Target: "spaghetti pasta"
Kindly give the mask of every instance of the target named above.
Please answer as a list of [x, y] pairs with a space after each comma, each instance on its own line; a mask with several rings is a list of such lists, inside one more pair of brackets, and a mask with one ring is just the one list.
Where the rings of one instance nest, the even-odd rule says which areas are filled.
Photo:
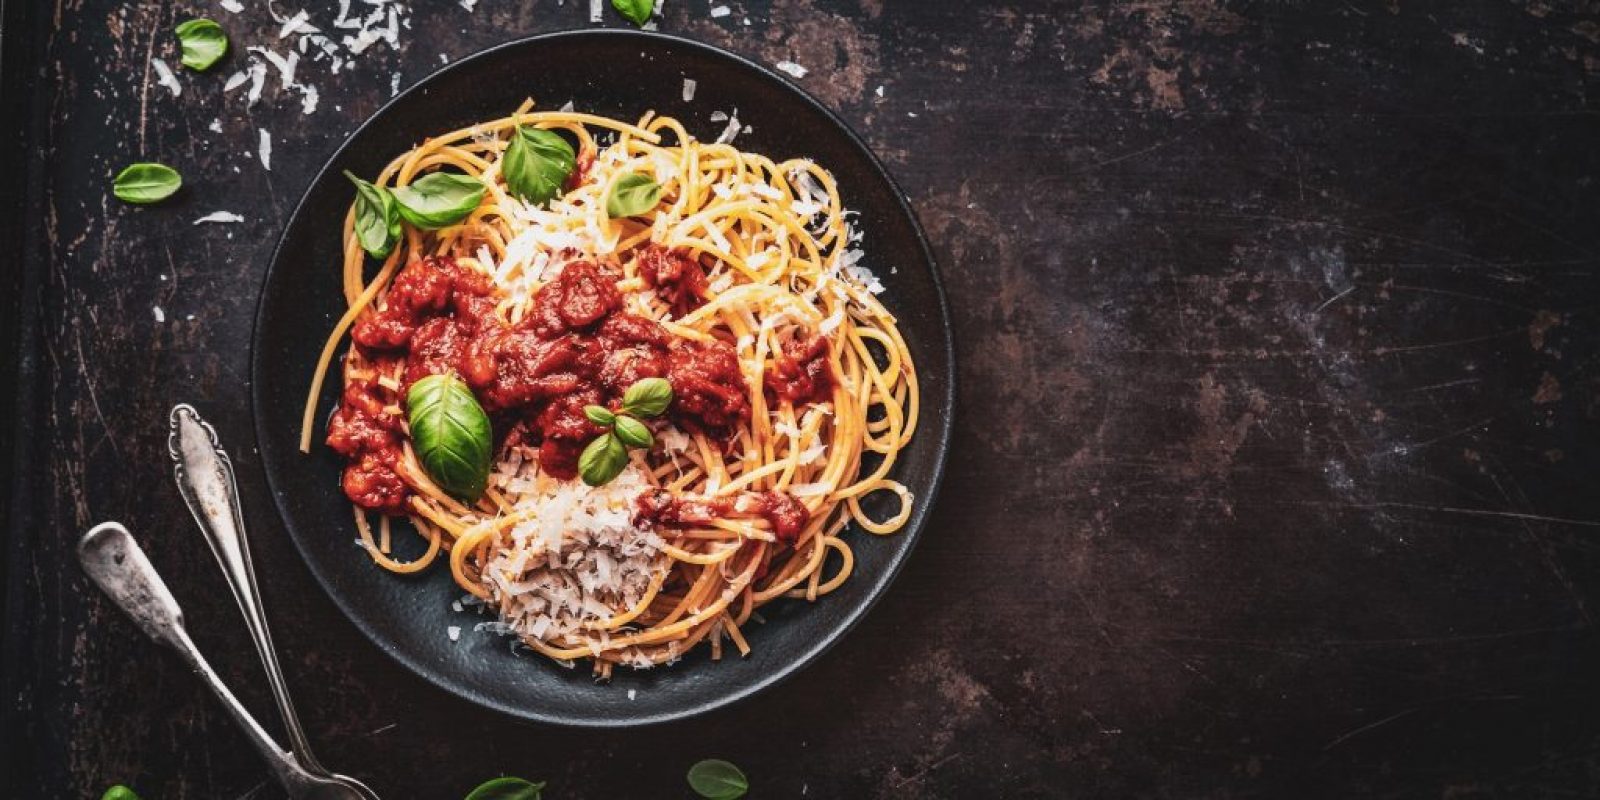
[[[784, 596], [814, 600], [846, 582], [856, 564], [846, 529], [891, 535], [908, 521], [914, 497], [892, 476], [897, 456], [916, 430], [920, 395], [913, 358], [877, 293], [832, 175], [808, 159], [779, 162], [726, 144], [700, 142], [676, 120], [648, 113], [634, 125], [583, 113], [534, 111], [529, 101], [514, 114], [428, 139], [382, 168], [373, 185], [394, 189], [438, 171], [473, 177], [485, 187], [482, 201], [461, 222], [431, 231], [408, 226], [371, 277], [352, 211], [345, 217], [341, 287], [348, 308], [332, 330], [309, 388], [300, 447], [309, 453], [324, 376], [347, 333], [358, 333], [342, 360], [343, 399], [330, 427], [330, 443], [351, 459], [344, 476], [361, 541], [377, 565], [396, 573], [418, 572], [442, 557], [461, 588], [499, 613], [488, 627], [518, 636], [529, 647], [559, 662], [590, 658], [602, 678], [618, 663], [641, 667], [670, 662], [703, 641], [718, 658], [727, 639], [740, 654], [749, 654], [748, 628], [761, 606]], [[562, 413], [568, 399], [547, 393], [508, 401], [504, 360], [492, 386], [475, 365], [435, 357], [450, 336], [457, 354], [488, 348], [470, 336], [511, 337], [550, 322], [539, 296], [565, 291], [594, 275], [620, 300], [599, 323], [585, 317], [527, 346], [571, 340], [579, 350], [614, 328], [644, 331], [602, 355], [605, 369], [670, 377], [675, 399], [667, 415], [651, 422], [653, 446], [632, 451], [623, 473], [601, 487], [574, 481], [554, 429], [534, 423]], [[496, 443], [487, 492], [471, 501], [442, 490], [413, 451], [405, 418], [405, 389], [422, 373], [448, 371], [454, 365], [493, 413]], [[520, 201], [501, 174], [508, 142], [521, 126], [551, 130], [575, 143], [577, 166], [563, 192], [544, 207]], [[432, 304], [427, 322], [374, 346], [361, 328], [395, 309], [402, 282], [456, 280], [454, 300]], [[642, 215], [613, 219], [605, 202], [620, 179], [633, 173], [650, 177], [661, 190], [659, 203]], [[409, 562], [390, 553], [391, 517], [406, 517], [427, 548]], [[899, 507], [885, 519], [869, 518], [862, 501], [877, 492], [891, 495]], [[394, 445], [383, 454], [350, 446], [352, 419], [367, 425], [357, 433]], [[574, 388], [572, 394], [603, 405], [611, 390]], [[716, 414], [696, 405], [725, 390]], [[709, 375], [709, 389], [689, 379]]]

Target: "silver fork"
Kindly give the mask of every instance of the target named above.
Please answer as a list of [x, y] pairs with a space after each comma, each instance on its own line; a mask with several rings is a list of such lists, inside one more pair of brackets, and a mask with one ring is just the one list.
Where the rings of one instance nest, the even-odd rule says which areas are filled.
[[225, 685], [199, 651], [187, 633], [181, 611], [174, 598], [131, 534], [119, 523], [107, 521], [86, 532], [77, 548], [79, 560], [87, 574], [149, 637], [176, 650], [219, 699], [292, 800], [378, 800], [373, 791], [357, 781], [340, 775], [316, 774], [303, 767], [293, 752], [288, 752], [276, 743]]
[[316, 759], [293, 705], [274, 648], [251, 559], [231, 460], [221, 447], [214, 429], [188, 404], [179, 404], [171, 410], [168, 446], [177, 485], [224, 574], [266, 672], [270, 689], [283, 721], [291, 753], [308, 772], [343, 782], [372, 800], [377, 797], [373, 791], [353, 779], [330, 772]]

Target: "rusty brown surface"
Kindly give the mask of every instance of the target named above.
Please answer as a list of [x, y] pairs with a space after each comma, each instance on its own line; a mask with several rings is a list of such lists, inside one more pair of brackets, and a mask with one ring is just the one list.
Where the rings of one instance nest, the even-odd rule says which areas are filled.
[[[964, 412], [937, 521], [888, 597], [835, 651], [778, 690], [699, 720], [635, 732], [587, 733], [518, 726], [439, 693], [375, 650], [335, 611], [286, 542], [259, 535], [258, 558], [287, 670], [323, 759], [370, 780], [386, 797], [449, 798], [502, 771], [550, 781], [550, 798], [680, 796], [686, 766], [709, 755], [739, 762], [763, 797], [1352, 796], [1591, 796], [1600, 792], [1600, 657], [1591, 607], [1597, 599], [1600, 230], [1599, 119], [1600, 28], [1593, 10], [1555, 3], [1252, 3], [730, 2], [731, 16], [713, 20], [704, 1], [667, 0], [662, 29], [812, 71], [798, 83], [840, 113], [888, 163], [926, 225], [952, 296]], [[450, 58], [525, 34], [586, 25], [585, 2], [417, 4], [398, 52], [380, 44], [339, 77], [303, 64], [323, 93], [312, 117], [270, 85], [257, 107], [220, 88], [238, 55], [171, 98], [148, 65], [152, 54], [178, 64], [170, 27], [200, 8], [224, 22], [237, 45], [273, 41], [279, 26], [258, 2], [239, 15], [191, 3], [60, 2], [7, 8], [7, 86], [22, 157], [19, 437], [8, 524], [5, 648], [7, 797], [90, 797], [119, 780], [165, 800], [276, 796], [254, 758], [199, 684], [115, 615], [71, 562], [70, 543], [95, 520], [125, 520], [172, 580], [199, 643], [254, 709], [269, 708], [235, 609], [166, 477], [163, 418], [174, 401], [199, 404], [231, 442], [250, 442], [246, 352], [259, 281], [288, 209], [345, 133], [387, 99], [393, 73], [407, 86]], [[130, 209], [110, 197], [109, 175], [143, 157], [180, 164], [189, 188], [166, 206]], [[270, 173], [253, 157], [257, 127], [276, 139]], [[222, 207], [246, 215], [243, 225], [190, 224]], [[256, 479], [246, 503], [270, 508]]]

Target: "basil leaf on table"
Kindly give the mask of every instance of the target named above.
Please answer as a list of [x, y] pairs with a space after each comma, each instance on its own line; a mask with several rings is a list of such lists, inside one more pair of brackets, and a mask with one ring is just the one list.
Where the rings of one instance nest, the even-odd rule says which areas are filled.
[[643, 26], [652, 16], [654, 9], [654, 0], [612, 0], [612, 6], [624, 17], [638, 26]]
[[642, 214], [658, 204], [661, 197], [661, 186], [649, 176], [637, 173], [630, 173], [621, 177], [613, 186], [607, 198], [606, 207], [608, 215], [612, 218], [632, 217]]
[[184, 66], [197, 71], [207, 70], [225, 55], [229, 45], [226, 33], [219, 24], [209, 19], [200, 18], [187, 21], [176, 26], [175, 32], [180, 42], [182, 55], [181, 62]]
[[653, 437], [648, 427], [633, 417], [626, 415], [617, 415], [615, 419], [613, 431], [614, 435], [626, 445], [641, 448], [650, 448], [653, 444]]
[[628, 455], [626, 446], [612, 433], [605, 433], [594, 440], [581, 452], [578, 465], [580, 476], [586, 485], [593, 486], [600, 486], [615, 478], [628, 464]]
[[386, 189], [363, 180], [346, 170], [344, 175], [356, 185], [355, 218], [354, 230], [363, 249], [375, 259], [386, 259], [401, 236], [401, 224], [397, 205], [391, 193]]
[[514, 131], [501, 162], [501, 173], [512, 193], [524, 201], [542, 205], [559, 196], [567, 180], [576, 168], [575, 154], [571, 145], [559, 135], [547, 130], [519, 125]]
[[534, 783], [520, 778], [508, 776], [491, 780], [479, 785], [466, 796], [463, 800], [540, 800], [544, 782]]
[[659, 377], [640, 379], [629, 387], [624, 394], [623, 405], [624, 412], [635, 416], [648, 418], [658, 416], [665, 412], [673, 398], [673, 391], [669, 381]]
[[111, 787], [101, 796], [100, 800], [140, 800], [139, 796], [132, 790], [126, 786], [118, 784]]
[[460, 499], [475, 502], [484, 492], [490, 467], [492, 437], [489, 419], [465, 382], [453, 375], [431, 375], [414, 383], [407, 394], [408, 423], [417, 456], [428, 473], [445, 491]]
[[182, 179], [177, 171], [163, 164], [151, 162], [130, 164], [114, 177], [113, 190], [116, 197], [127, 203], [142, 204], [154, 203], [166, 199], [178, 191], [182, 184]]
[[739, 768], [731, 763], [720, 759], [707, 759], [694, 764], [688, 772], [687, 779], [692, 789], [702, 797], [711, 800], [733, 800], [744, 796], [748, 790], [748, 780]]
[[436, 172], [428, 174], [406, 186], [396, 187], [390, 191], [398, 205], [399, 214], [407, 222], [420, 229], [437, 229], [458, 223], [479, 206], [486, 189], [478, 179], [454, 173]]

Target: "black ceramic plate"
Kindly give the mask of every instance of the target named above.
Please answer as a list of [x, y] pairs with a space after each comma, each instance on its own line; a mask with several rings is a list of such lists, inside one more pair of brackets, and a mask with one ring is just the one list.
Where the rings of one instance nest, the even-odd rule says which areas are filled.
[[[680, 718], [736, 701], [783, 679], [816, 657], [855, 623], [889, 584], [923, 528], [942, 473], [953, 418], [952, 349], [944, 298], [921, 231], [904, 199], [873, 155], [834, 115], [780, 77], [736, 55], [675, 37], [627, 31], [585, 31], [538, 36], [494, 48], [452, 64], [394, 99], [352, 135], [312, 183], [280, 240], [265, 282], [253, 337], [252, 394], [261, 462], [288, 532], [319, 582], [361, 631], [411, 670], [454, 694], [518, 718], [579, 726], [627, 726]], [[855, 532], [856, 573], [842, 588], [813, 604], [785, 600], [761, 610], [768, 624], [748, 627], [753, 654], [712, 663], [701, 647], [675, 665], [639, 672], [620, 668], [610, 684], [596, 684], [585, 665], [568, 670], [527, 652], [514, 655], [508, 639], [472, 628], [482, 617], [452, 611], [451, 602], [462, 594], [442, 568], [414, 577], [395, 576], [374, 566], [355, 545], [350, 511], [338, 485], [340, 460], [320, 443], [322, 422], [336, 400], [338, 380], [329, 380], [319, 403], [317, 444], [309, 456], [297, 450], [302, 403], [324, 338], [344, 310], [338, 275], [341, 222], [353, 195], [342, 170], [368, 175], [424, 137], [504, 115], [530, 94], [545, 108], [572, 101], [578, 110], [632, 120], [649, 110], [676, 116], [700, 139], [714, 139], [724, 125], [708, 120], [714, 110], [734, 110], [755, 132], [738, 137], [737, 145], [779, 159], [810, 156], [836, 174], [847, 206], [859, 211], [867, 264], [886, 285], [883, 301], [896, 316], [917, 363], [922, 389], [922, 421], [894, 474], [916, 494], [915, 510], [905, 530], [886, 538]], [[692, 103], [680, 100], [685, 77], [699, 83]], [[451, 625], [463, 628], [457, 643], [446, 636]]]

